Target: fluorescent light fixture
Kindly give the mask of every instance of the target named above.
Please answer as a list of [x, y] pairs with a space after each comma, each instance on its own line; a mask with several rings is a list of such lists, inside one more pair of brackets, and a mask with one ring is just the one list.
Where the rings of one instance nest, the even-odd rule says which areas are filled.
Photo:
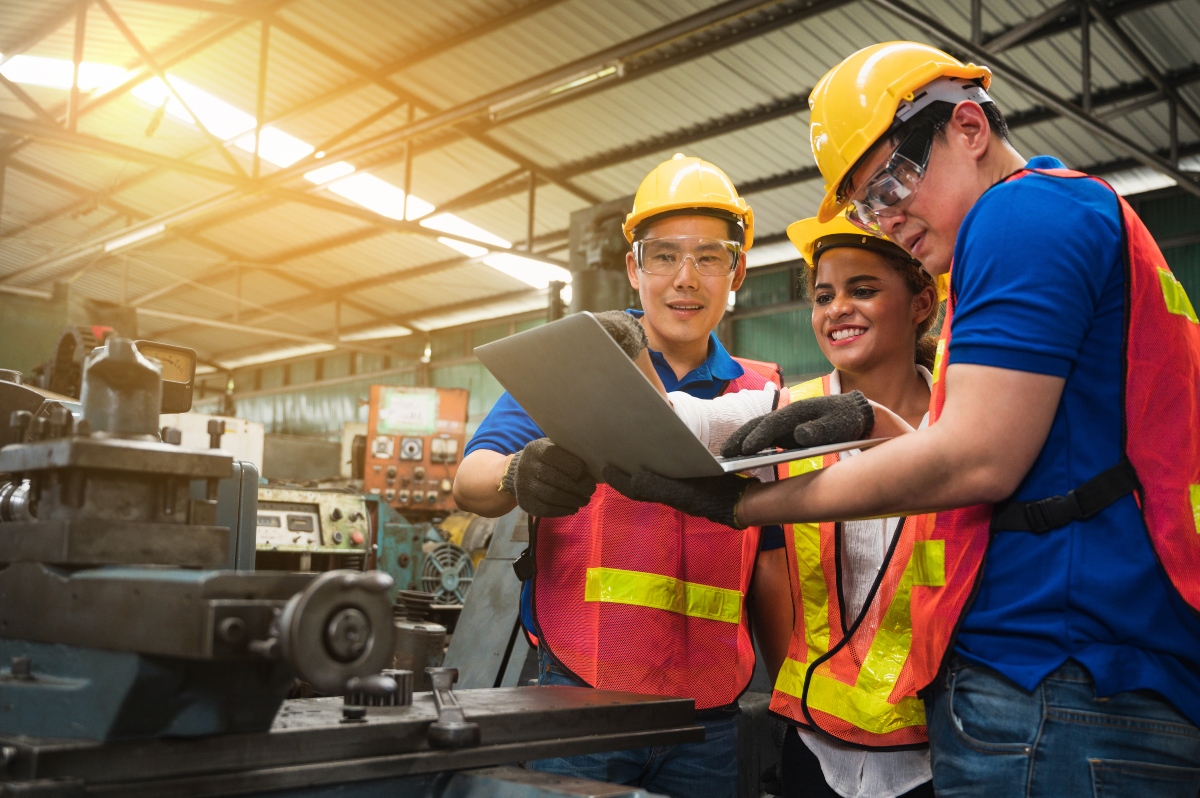
[[340, 340], [346, 342], [363, 341], [402, 337], [411, 335], [413, 330], [407, 327], [392, 324], [371, 328], [356, 332], [341, 335]]
[[[404, 193], [402, 189], [373, 175], [366, 173], [356, 173], [329, 185], [328, 190], [379, 214], [392, 219], [404, 220]], [[435, 207], [415, 196], [410, 196], [408, 206], [408, 219], [412, 219], [426, 214]]]
[[197, 365], [195, 369], [195, 376], [202, 376], [210, 374], [217, 373], [218, 369], [212, 366], [206, 365]]
[[[12, 82], [65, 90], [69, 90], [73, 84], [74, 64], [71, 60], [24, 55], [16, 55], [0, 67], [0, 73]], [[108, 88], [122, 81], [128, 73], [123, 67], [98, 63], [82, 62], [80, 66], [79, 87], [81, 91], [91, 92], [102, 87]]]
[[476, 258], [488, 254], [490, 250], [485, 247], [458, 240], [445, 237], [438, 237], [437, 241], [450, 248], [470, 258]]
[[519, 95], [491, 105], [488, 110], [491, 120], [496, 121], [533, 109], [562, 93], [568, 92], [599, 80], [622, 75], [622, 69], [620, 64], [604, 67], [595, 71], [577, 74], [552, 87], [539, 87]]
[[230, 360], [219, 361], [219, 365], [224, 369], [230, 370], [308, 355], [327, 352], [336, 349], [335, 345], [314, 343], [293, 346], [266, 351]]
[[165, 231], [165, 224], [159, 223], [135, 230], [127, 234], [106, 242], [103, 247], [103, 251], [107, 253], [160, 234]]
[[[501, 238], [459, 217], [449, 213], [445, 213], [420, 220], [420, 225], [435, 230], [474, 240], [506, 249], [512, 246], [511, 242]], [[410, 218], [418, 217], [426, 214], [412, 214], [412, 207], [410, 202]]]
[[567, 82], [550, 90], [549, 95], [552, 96], [587, 84], [599, 79], [607, 77], [616, 74], [618, 70], [616, 66], [610, 66]]
[[308, 172], [303, 176], [308, 180], [314, 184], [321, 185], [346, 176], [353, 173], [356, 168], [347, 162], [342, 161], [338, 161]]
[[493, 268], [536, 288], [547, 288], [552, 281], [570, 283], [572, 278], [570, 272], [563, 268], [510, 253], [496, 253], [483, 258], [483, 262]]
[[[312, 153], [314, 149], [311, 145], [274, 127], [266, 126], [262, 129], [262, 141], [259, 152], [261, 158], [281, 168], [289, 166]], [[255, 137], [252, 132], [234, 141], [234, 145], [249, 153], [254, 153]]]

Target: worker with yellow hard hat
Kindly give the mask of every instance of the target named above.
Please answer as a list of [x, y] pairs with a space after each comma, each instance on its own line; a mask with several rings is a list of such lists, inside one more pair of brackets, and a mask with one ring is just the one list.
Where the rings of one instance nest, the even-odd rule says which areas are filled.
[[[460, 508], [494, 518], [519, 506], [532, 516], [530, 549], [517, 565], [524, 584], [521, 620], [539, 650], [538, 684], [583, 686], [691, 698], [706, 734], [703, 742], [536, 761], [527, 766], [540, 771], [641, 786], [649, 792], [677, 796], [735, 796], [737, 777], [737, 700], [748, 684], [756, 661], [751, 636], [751, 615], [758, 633], [785, 640], [791, 623], [782, 528], [733, 528], [654, 504], [635, 502], [593, 481], [581, 459], [551, 442], [507, 393], [498, 400], [469, 443], [455, 481], [454, 496]], [[658, 166], [642, 181], [623, 229], [631, 247], [626, 259], [628, 278], [639, 294], [642, 310], [596, 314], [629, 356], [644, 361], [665, 389], [701, 398], [782, 384], [779, 366], [731, 357], [714, 334], [730, 296], [745, 277], [746, 254], [754, 239], [754, 213], [722, 169], [699, 158], [677, 155]], [[751, 600], [760, 595], [783, 595], [784, 601]]]
[[[621, 482], [627, 496], [741, 524], [802, 524], [858, 518], [920, 516], [907, 566], [893, 586], [881, 579], [877, 590], [907, 591], [911, 630], [838, 670], [834, 655], [804, 678], [810, 710], [793, 724], [829, 732], [812, 703], [844, 694], [846, 713], [874, 707], [895, 663], [888, 651], [909, 650], [894, 687], [922, 690], [937, 794], [961, 796], [1155, 795], [1195, 798], [1200, 782], [1200, 323], [1193, 305], [1138, 215], [1106, 184], [1045, 155], [1026, 160], [1010, 142], [1003, 116], [990, 96], [991, 72], [920, 43], [888, 41], [854, 53], [824, 76], [810, 96], [812, 148], [826, 188], [817, 218], [829, 221], [841, 210], [862, 231], [885, 234], [936, 276], [950, 274], [948, 307], [933, 371], [929, 426], [823, 468], [768, 485], [729, 477], [700, 484], [641, 472]], [[789, 406], [755, 420], [732, 438], [739, 455], [774, 441], [755, 431], [774, 429]], [[830, 639], [855, 635], [829, 623]]]

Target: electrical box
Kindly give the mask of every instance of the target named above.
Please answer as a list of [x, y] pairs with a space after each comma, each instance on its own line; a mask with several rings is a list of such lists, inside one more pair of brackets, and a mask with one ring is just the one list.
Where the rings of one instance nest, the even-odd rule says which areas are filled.
[[322, 571], [340, 568], [363, 569], [368, 552], [373, 544], [371, 518], [365, 497], [345, 492], [266, 487], [258, 487], [256, 543], [256, 569], [261, 570], [281, 570]]
[[429, 388], [376, 385], [371, 387], [363, 491], [380, 497], [384, 502], [409, 518], [444, 516], [456, 509], [451, 496], [452, 485], [465, 444], [469, 393], [463, 389]]

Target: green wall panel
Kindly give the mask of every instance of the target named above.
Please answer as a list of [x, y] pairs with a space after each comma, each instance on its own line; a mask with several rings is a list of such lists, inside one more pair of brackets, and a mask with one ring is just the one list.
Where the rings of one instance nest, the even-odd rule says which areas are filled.
[[790, 283], [793, 278], [791, 270], [782, 270], [760, 275], [750, 274], [736, 293], [736, 301], [737, 307], [742, 309], [784, 303], [791, 299], [791, 288]]
[[503, 392], [503, 388], [481, 363], [470, 363], [430, 368], [430, 384], [436, 387], [464, 388], [469, 391], [469, 413], [467, 429], [468, 435], [472, 434]]
[[[0, 368], [14, 369], [29, 374], [35, 366], [51, 358], [54, 354], [59, 339], [67, 324], [67, 312], [65, 295], [55, 300], [51, 300], [0, 293]], [[7, 418], [2, 421], [7, 426]]]
[[807, 307], [793, 310], [734, 321], [734, 354], [742, 357], [778, 363], [790, 382], [804, 376], [827, 373], [832, 368], [817, 345], [811, 326], [811, 312]]

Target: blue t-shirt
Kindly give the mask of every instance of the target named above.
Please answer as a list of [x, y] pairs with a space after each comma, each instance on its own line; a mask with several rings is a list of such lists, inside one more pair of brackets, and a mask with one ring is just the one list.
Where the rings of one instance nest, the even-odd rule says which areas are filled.
[[[728, 382], [743, 376], [744, 370], [729, 354], [714, 334], [710, 333], [708, 356], [703, 363], [680, 380], [660, 352], [649, 350], [651, 360], [667, 391], [682, 391], [702, 399], [711, 399], [721, 394]], [[491, 450], [507, 455], [522, 450], [529, 442], [546, 436], [512, 397], [506, 391], [496, 403], [480, 425], [465, 450], [464, 457], [477, 449]], [[775, 525], [762, 527], [759, 551], [778, 549], [784, 546], [783, 527]], [[533, 631], [531, 583], [527, 582], [523, 587], [521, 599], [521, 619], [526, 629]], [[627, 310], [630, 314], [640, 317], [643, 311]]]
[[[976, 364], [1063, 377], [1067, 382], [1044, 447], [1014, 496], [1019, 501], [1064, 494], [1117, 463], [1121, 457], [1125, 281], [1119, 208], [1114, 193], [1095, 180], [1032, 175], [990, 188], [965, 217], [956, 245], [951, 283], [955, 298], [950, 362]], [[1128, 494], [1087, 522], [1075, 522], [1044, 534], [1000, 530], [991, 538], [977, 595], [963, 621], [956, 650], [968, 659], [992, 668], [1029, 691], [1069, 658], [1081, 663], [1093, 676], [1098, 697], [1144, 688], [1161, 694], [1194, 723], [1200, 724], [1200, 622], [1173, 588], [1155, 555], [1134, 497]], [[1029, 168], [1063, 168], [1056, 159], [1040, 155], [1029, 162]]]

